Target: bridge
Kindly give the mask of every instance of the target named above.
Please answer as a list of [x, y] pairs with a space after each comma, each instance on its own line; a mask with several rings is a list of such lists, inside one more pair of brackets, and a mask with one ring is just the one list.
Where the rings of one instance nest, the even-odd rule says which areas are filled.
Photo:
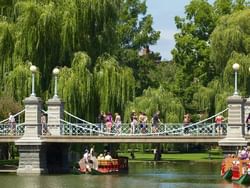
[[[206, 119], [195, 123], [192, 123], [184, 127], [182, 123], [164, 123], [160, 124], [157, 132], [154, 132], [150, 124], [147, 124], [147, 128], [142, 130], [138, 124], [132, 134], [131, 129], [131, 125], [124, 122], [118, 130], [114, 125], [109, 133], [105, 126], [106, 125], [91, 123], [73, 115], [66, 111], [64, 111], [65, 115], [70, 116], [70, 119], [74, 122], [69, 122], [64, 119], [60, 119], [60, 125], [46, 125], [47, 129], [45, 133], [41, 124], [37, 124], [38, 130], [38, 135], [41, 141], [45, 143], [218, 143], [222, 139], [226, 137], [227, 129], [227, 121], [225, 120], [219, 130], [219, 129], [213, 121], [216, 116], [227, 113], [228, 109], [225, 110]], [[25, 122], [19, 122], [24, 119], [23, 114], [26, 111], [24, 110], [14, 115], [18, 122], [15, 127], [15, 130], [11, 130], [11, 126], [9, 124], [7, 119], [0, 122], [0, 142], [14, 142], [21, 138], [24, 134], [25, 128]], [[46, 111], [42, 110], [42, 113], [49, 115]], [[55, 126], [57, 130], [55, 131]], [[72, 123], [77, 122], [79, 123]]]
[[[250, 141], [250, 137], [246, 134], [245, 127], [245, 118], [250, 112], [250, 99], [244, 99], [235, 92], [233, 96], [227, 98], [228, 108], [217, 114], [209, 118], [189, 125], [184, 127], [180, 124], [162, 123], [156, 133], [149, 125], [145, 131], [141, 131], [138, 125], [134, 133], [131, 131], [130, 124], [123, 124], [120, 129], [116, 129], [113, 125], [111, 132], [102, 125], [93, 123], [83, 120], [64, 110], [64, 103], [57, 95], [57, 81], [55, 73], [55, 92], [53, 97], [46, 102], [48, 108], [47, 112], [41, 109], [42, 100], [34, 94], [34, 72], [32, 72], [32, 92], [30, 96], [24, 99], [24, 110], [14, 115], [17, 121], [17, 123], [14, 128], [10, 126], [7, 119], [0, 122], [0, 142], [4, 143], [13, 142], [18, 147], [19, 155], [19, 164], [17, 174], [37, 174], [48, 173], [51, 168], [58, 168], [61, 172], [69, 170], [69, 161], [68, 156], [70, 143], [162, 143], [217, 143], [223, 148], [235, 149], [240, 146], [246, 146]], [[220, 132], [213, 121], [216, 116], [224, 113], [228, 115]], [[46, 124], [50, 134], [45, 134], [42, 127], [41, 118], [41, 113], [46, 113], [48, 118]]]

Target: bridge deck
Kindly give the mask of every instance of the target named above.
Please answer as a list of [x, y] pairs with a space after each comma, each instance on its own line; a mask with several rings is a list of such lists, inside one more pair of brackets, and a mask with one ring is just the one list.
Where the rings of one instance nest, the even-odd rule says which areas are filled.
[[[218, 143], [218, 141], [226, 137], [224, 136], [132, 136], [134, 135], [126, 136], [63, 136], [59, 135], [61, 136], [42, 136], [40, 137], [43, 142], [48, 143]], [[22, 137], [18, 136], [0, 136], [0, 142], [5, 143], [10, 142], [14, 142], [18, 139]]]

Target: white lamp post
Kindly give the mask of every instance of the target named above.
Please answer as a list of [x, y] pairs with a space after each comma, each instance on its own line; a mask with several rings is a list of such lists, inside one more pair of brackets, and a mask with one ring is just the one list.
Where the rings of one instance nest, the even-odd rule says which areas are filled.
[[60, 70], [58, 68], [54, 68], [53, 70], [53, 74], [55, 77], [55, 81], [54, 94], [53, 98], [58, 98], [57, 91], [57, 75], [59, 74]]
[[34, 65], [32, 65], [30, 66], [30, 70], [32, 73], [32, 91], [31, 96], [36, 96], [35, 91], [35, 82], [34, 84], [35, 80], [35, 73], [37, 69], [38, 68]]
[[237, 73], [239, 69], [240, 65], [238, 63], [234, 63], [236, 64], [232, 64], [234, 65], [232, 66], [235, 72], [235, 81], [234, 94], [233, 95], [237, 96], [238, 95], [237, 86]]

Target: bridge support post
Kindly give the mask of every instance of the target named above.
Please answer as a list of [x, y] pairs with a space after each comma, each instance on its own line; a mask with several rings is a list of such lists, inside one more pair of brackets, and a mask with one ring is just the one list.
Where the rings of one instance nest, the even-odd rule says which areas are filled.
[[41, 121], [40, 116], [41, 118], [41, 99], [32, 95], [24, 100], [25, 108], [25, 131], [23, 137], [17, 140], [15, 143], [18, 146], [20, 158], [19, 156], [19, 165], [17, 170], [17, 174], [38, 174], [47, 173], [46, 151], [46, 147], [44, 143], [42, 141], [39, 136], [41, 132], [41, 127], [40, 125]]
[[235, 96], [232, 96], [227, 99], [229, 111], [228, 109], [228, 121], [227, 134], [226, 138], [223, 139], [219, 141], [219, 146], [222, 146], [223, 149], [226, 150], [236, 151], [237, 146], [245, 146], [247, 145], [247, 141], [244, 137], [244, 99], [237, 95], [233, 95]]
[[60, 127], [60, 123], [61, 125], [60, 119], [63, 119], [64, 107], [64, 103], [57, 97], [53, 97], [53, 98], [48, 100], [47, 102], [48, 110], [48, 123], [49, 131], [51, 135], [59, 135], [61, 134]]

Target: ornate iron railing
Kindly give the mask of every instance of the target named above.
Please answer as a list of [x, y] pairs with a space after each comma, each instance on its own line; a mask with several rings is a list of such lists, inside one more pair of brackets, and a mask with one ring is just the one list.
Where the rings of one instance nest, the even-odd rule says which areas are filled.
[[[129, 123], [125, 123], [118, 127], [114, 125], [109, 129], [103, 124], [96, 124], [86, 121], [74, 116], [66, 111], [65, 113], [75, 119], [78, 123], [67, 122], [67, 121], [61, 119], [61, 124], [56, 126], [60, 129], [60, 135], [103, 135], [101, 136], [110, 135], [118, 135], [122, 136], [131, 135], [139, 135], [137, 136], [143, 135], [147, 136], [160, 135], [180, 135], [185, 136], [189, 135], [196, 136], [200, 136], [202, 135], [207, 136], [226, 135], [227, 131], [227, 124], [226, 119], [221, 128], [217, 127], [213, 121], [214, 117], [227, 111], [227, 109], [209, 118], [196, 123], [189, 124], [189, 125], [184, 127], [182, 123], [161, 123], [156, 131], [149, 122], [145, 128], [141, 128], [138, 123], [133, 130], [132, 127]], [[18, 121], [13, 130], [8, 123], [8, 119], [7, 119], [0, 122], [0, 135], [23, 135], [25, 127], [24, 123], [19, 122]], [[17, 117], [21, 115], [24, 111], [24, 110], [13, 116]], [[50, 130], [52, 125], [48, 125], [48, 133]], [[45, 135], [50, 135], [49, 133]], [[46, 113], [48, 112], [42, 111]]]
[[20, 136], [24, 134], [24, 114], [25, 110], [23, 110], [13, 115], [16, 121], [13, 125], [10, 125], [9, 121], [8, 123], [8, 118], [1, 121], [0, 122], [0, 133], [1, 137], [3, 135], [16, 135]]
[[62, 135], [87, 135], [91, 136], [96, 135], [103, 135], [101, 136], [110, 135], [117, 135], [121, 136], [134, 135], [142, 136], [142, 135], [146, 136], [161, 135], [177, 135], [186, 136], [190, 135], [195, 136], [200, 136], [202, 135], [207, 136], [226, 135], [227, 124], [223, 124], [221, 130], [220, 130], [216, 127], [214, 123], [206, 124], [204, 123], [189, 127], [185, 127], [184, 128], [182, 124], [163, 124], [159, 125], [158, 130], [156, 131], [155, 132], [151, 125], [147, 125], [146, 129], [142, 128], [138, 125], [135, 126], [135, 130], [133, 133], [130, 124], [122, 124], [120, 128], [116, 128], [114, 124], [109, 132], [105, 125], [97, 124], [90, 124], [92, 125], [80, 123], [79, 124], [67, 123], [68, 124], [64, 123], [60, 125], [60, 131]]

